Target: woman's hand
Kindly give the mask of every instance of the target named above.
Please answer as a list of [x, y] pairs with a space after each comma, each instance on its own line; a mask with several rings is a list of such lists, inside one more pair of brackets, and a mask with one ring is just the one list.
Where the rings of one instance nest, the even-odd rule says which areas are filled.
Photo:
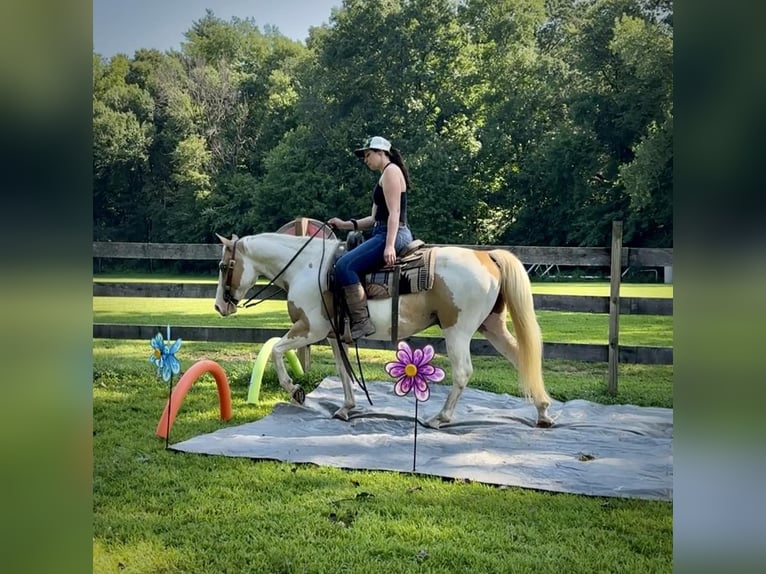
[[396, 253], [394, 247], [390, 246], [386, 246], [384, 250], [383, 256], [385, 265], [390, 266], [394, 265], [396, 258]]
[[336, 228], [340, 230], [347, 229], [347, 225], [346, 227], [347, 222], [336, 217], [332, 217], [334, 218], [329, 219], [327, 223], [332, 227]]

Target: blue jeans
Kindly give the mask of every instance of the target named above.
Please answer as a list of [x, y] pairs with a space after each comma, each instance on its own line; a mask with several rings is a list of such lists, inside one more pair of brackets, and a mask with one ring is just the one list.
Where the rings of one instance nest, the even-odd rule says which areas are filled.
[[[377, 225], [373, 228], [372, 236], [361, 244], [339, 258], [336, 264], [336, 279], [344, 286], [353, 285], [360, 282], [360, 276], [366, 272], [382, 267], [384, 263], [383, 256], [387, 232], [387, 225]], [[409, 227], [399, 227], [395, 242], [395, 250], [397, 254], [414, 239]]]

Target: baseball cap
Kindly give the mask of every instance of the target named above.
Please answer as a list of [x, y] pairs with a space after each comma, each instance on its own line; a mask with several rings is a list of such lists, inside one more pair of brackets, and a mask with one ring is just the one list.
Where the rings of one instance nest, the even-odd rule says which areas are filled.
[[391, 150], [391, 142], [384, 138], [379, 136], [375, 136], [368, 139], [364, 145], [360, 148], [355, 150], [354, 152], [356, 156], [361, 157], [363, 156], [365, 151], [369, 149], [387, 151], [387, 152]]

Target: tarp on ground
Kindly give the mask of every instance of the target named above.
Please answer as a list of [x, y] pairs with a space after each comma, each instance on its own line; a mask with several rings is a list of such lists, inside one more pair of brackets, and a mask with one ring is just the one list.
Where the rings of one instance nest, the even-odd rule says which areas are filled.
[[[372, 407], [362, 392], [357, 388], [357, 406], [348, 422], [331, 417], [344, 401], [340, 380], [328, 377], [306, 397], [305, 405], [277, 404], [271, 414], [257, 421], [204, 434], [171, 446], [175, 450], [192, 453], [307, 463], [341, 468], [410, 472], [427, 475], [558, 492], [598, 496], [673, 500], [673, 409], [624, 405], [604, 405], [584, 400], [554, 401], [549, 412], [555, 419], [554, 428], [536, 428], [536, 408], [523, 398], [467, 388], [459, 401], [452, 422], [438, 430], [419, 425], [417, 431], [417, 453], [413, 462], [415, 398], [395, 396], [392, 382], [367, 382]], [[418, 405], [418, 420], [424, 422], [439, 412], [451, 386], [431, 385], [431, 399]]]

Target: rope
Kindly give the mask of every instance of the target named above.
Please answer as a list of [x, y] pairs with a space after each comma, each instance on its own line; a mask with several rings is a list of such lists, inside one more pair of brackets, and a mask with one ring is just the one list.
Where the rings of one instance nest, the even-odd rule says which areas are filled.
[[[308, 245], [312, 241], [316, 235], [327, 226], [323, 223], [308, 239], [280, 271], [270, 280], [268, 284], [259, 289], [256, 293], [249, 298], [240, 306], [245, 308], [257, 305], [264, 301], [274, 297], [276, 293], [261, 299], [254, 303], [250, 303], [268, 288], [274, 285], [276, 280], [285, 272], [298, 256]], [[323, 257], [324, 255], [324, 251], [325, 241], [323, 241]], [[320, 272], [321, 270], [321, 261], [320, 263]], [[322, 240], [326, 239], [324, 236]]]
[[321, 273], [325, 252], [325, 244], [323, 241], [322, 256], [321, 254], [319, 269], [317, 275], [317, 282], [319, 293], [323, 308], [327, 316], [336, 339], [338, 342], [339, 351], [343, 365], [353, 382], [356, 382], [363, 390], [370, 405], [374, 405], [373, 404], [366, 386], [359, 356], [358, 344], [354, 341], [357, 361], [361, 378], [357, 377], [348, 357], [348, 354], [345, 349], [339, 323], [342, 323], [342, 313], [331, 314], [322, 295], [321, 282]]
[[[339, 332], [338, 322], [333, 320], [333, 315], [330, 313], [322, 293], [321, 282], [322, 269], [326, 251], [326, 237], [323, 236], [321, 257], [317, 273], [317, 281], [319, 296], [335, 337], [339, 344], [339, 350], [343, 364], [354, 383], [355, 381], [364, 391], [370, 405], [373, 404], [368, 392], [364, 379], [359, 356], [358, 346], [355, 341], [357, 361], [361, 378], [357, 377], [351, 364], [343, 344], [342, 334]], [[278, 273], [266, 285], [262, 287], [253, 295], [244, 302], [240, 306], [244, 308], [251, 307], [256, 305], [275, 296], [276, 292], [253, 303], [251, 302], [267, 289], [275, 284], [275, 282], [289, 267], [299, 255], [316, 236], [321, 231], [329, 226], [323, 222], [321, 227], [316, 230]]]

